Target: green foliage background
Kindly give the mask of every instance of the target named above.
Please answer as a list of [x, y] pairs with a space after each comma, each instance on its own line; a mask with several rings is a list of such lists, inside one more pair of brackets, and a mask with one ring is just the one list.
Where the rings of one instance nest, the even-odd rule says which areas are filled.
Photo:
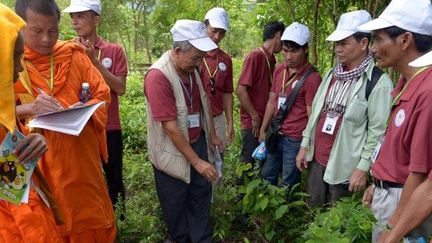
[[[217, 6], [225, 8], [229, 12], [230, 22], [230, 29], [220, 46], [233, 56], [234, 78], [236, 83], [245, 54], [260, 45], [262, 38], [262, 28], [266, 22], [281, 20], [287, 25], [295, 21], [308, 25], [311, 31], [310, 59], [322, 73], [334, 64], [333, 44], [324, 40], [336, 26], [339, 15], [345, 12], [360, 9], [367, 9], [374, 17], [380, 13], [390, 0], [203, 0], [135, 0], [131, 1], [113, 0], [102, 0], [102, 23], [99, 29], [99, 34], [109, 41], [117, 42], [124, 47], [128, 57], [130, 72], [127, 83], [127, 92], [121, 99], [120, 108], [125, 148], [124, 165], [123, 173], [127, 192], [126, 205], [126, 221], [117, 221], [120, 242], [161, 242], [165, 235], [166, 230], [161, 218], [161, 213], [155, 189], [152, 167], [147, 158], [146, 143], [146, 111], [142, 88], [146, 65], [155, 61], [161, 53], [169, 49], [171, 44], [170, 28], [177, 19], [186, 18], [202, 20], [207, 10]], [[287, 195], [284, 190], [264, 183], [259, 177], [257, 171], [249, 172], [252, 179], [243, 186], [236, 186], [236, 178], [249, 167], [239, 165], [240, 135], [239, 126], [239, 100], [235, 99], [236, 138], [225, 154], [225, 163], [224, 186], [215, 190], [212, 211], [214, 240], [229, 242], [368, 242], [373, 221], [370, 211], [360, 206], [358, 196], [343, 201], [331, 209], [310, 209], [304, 203], [305, 194], [293, 189]], [[66, 14], [62, 14], [61, 23], [61, 39], [71, 39], [76, 35], [70, 27], [70, 17]], [[70, 2], [66, 0], [57, 0], [59, 7], [63, 10]], [[13, 8], [15, 1], [3, 0], [3, 3]], [[297, 187], [304, 190], [304, 183]]]

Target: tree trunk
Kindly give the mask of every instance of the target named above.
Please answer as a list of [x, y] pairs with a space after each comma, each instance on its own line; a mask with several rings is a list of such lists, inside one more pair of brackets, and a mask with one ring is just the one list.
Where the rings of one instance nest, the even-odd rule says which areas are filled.
[[287, 0], [288, 9], [288, 13], [290, 17], [292, 22], [295, 22], [296, 21], [295, 14], [292, 2], [291, 0]]
[[312, 33], [313, 33], [312, 38], [312, 44], [311, 48], [312, 52], [312, 63], [315, 67], [316, 66], [318, 59], [317, 48], [318, 36], [317, 31], [318, 33], [318, 14], [319, 10], [320, 0], [314, 0], [314, 9]]

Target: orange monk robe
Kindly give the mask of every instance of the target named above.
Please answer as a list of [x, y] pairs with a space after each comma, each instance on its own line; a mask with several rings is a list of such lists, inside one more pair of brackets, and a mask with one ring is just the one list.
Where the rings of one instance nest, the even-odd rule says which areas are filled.
[[[54, 218], [50, 210], [41, 200], [32, 188], [30, 188], [29, 203], [18, 206], [5, 201], [0, 201], [0, 242], [10, 242], [19, 243], [23, 242], [48, 243], [55, 243], [61, 241], [60, 236], [56, 228]], [[0, 122], [1, 126], [11, 131], [16, 128], [15, 105], [13, 90], [13, 74], [14, 48], [19, 32], [25, 25], [24, 21], [5, 5], [0, 4], [0, 71], [0, 110]], [[0, 128], [0, 143], [4, 139], [6, 134], [5, 129]]]
[[[79, 136], [74, 136], [42, 129], [42, 133], [46, 138], [49, 148], [39, 163], [39, 167], [52, 189], [54, 197], [62, 213], [65, 224], [59, 227], [60, 231], [66, 242], [113, 242], [116, 233], [113, 208], [108, 193], [102, 170], [101, 158], [107, 159], [105, 128], [107, 117], [107, 106], [98, 109], [86, 125]], [[93, 66], [80, 45], [74, 42], [65, 42], [59, 41], [53, 49], [54, 53], [54, 80], [53, 91], [49, 88], [50, 66], [50, 55], [41, 55], [26, 47], [25, 52], [25, 62], [34, 95], [38, 94], [38, 87], [48, 94], [52, 94], [65, 108], [78, 102], [83, 81], [89, 83], [92, 99], [90, 103], [102, 101], [110, 102], [110, 92], [101, 75]], [[23, 86], [16, 85], [16, 93], [27, 92]]]
[[[23, 242], [36, 243], [57, 243], [62, 241], [61, 237], [56, 227], [55, 221], [51, 211], [38, 195], [32, 187], [30, 190], [29, 200], [28, 204], [22, 204], [18, 206], [8, 202], [0, 200], [0, 242], [10, 242], [19, 243]], [[4, 129], [0, 129], [0, 142], [4, 139], [6, 134]]]

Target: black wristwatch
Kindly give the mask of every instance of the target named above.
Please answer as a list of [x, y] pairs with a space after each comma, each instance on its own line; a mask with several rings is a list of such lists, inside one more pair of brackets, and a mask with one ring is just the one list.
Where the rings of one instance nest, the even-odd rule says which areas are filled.
[[391, 225], [387, 223], [385, 226], [385, 230], [388, 232], [390, 232], [392, 230], [392, 226]]

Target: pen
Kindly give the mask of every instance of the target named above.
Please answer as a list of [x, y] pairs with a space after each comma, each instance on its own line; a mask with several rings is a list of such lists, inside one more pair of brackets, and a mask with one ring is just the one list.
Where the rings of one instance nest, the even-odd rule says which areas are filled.
[[[42, 89], [38, 87], [37, 89], [40, 94], [49, 95], [47, 93], [42, 90]], [[56, 99], [56, 103], [58, 107], [58, 110], [63, 110], [64, 109]], [[48, 95], [51, 97], [53, 96]]]

